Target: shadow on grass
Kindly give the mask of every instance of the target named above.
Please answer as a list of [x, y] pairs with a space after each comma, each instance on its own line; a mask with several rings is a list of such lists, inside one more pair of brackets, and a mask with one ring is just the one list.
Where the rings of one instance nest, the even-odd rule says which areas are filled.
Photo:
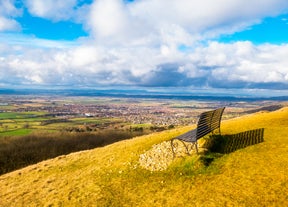
[[207, 150], [201, 158], [201, 160], [205, 166], [209, 166], [213, 161], [216, 158], [220, 157], [224, 154], [227, 154], [246, 147], [260, 143], [264, 141], [264, 128], [258, 128], [260, 129], [256, 129], [230, 135], [211, 135], [210, 137], [205, 144], [204, 148], [208, 149]]

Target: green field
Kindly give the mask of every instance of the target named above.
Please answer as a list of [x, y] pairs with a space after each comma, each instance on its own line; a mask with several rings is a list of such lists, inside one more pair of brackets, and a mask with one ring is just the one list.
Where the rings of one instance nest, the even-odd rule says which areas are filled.
[[[90, 118], [80, 117], [70, 118], [65, 121], [60, 121], [62, 119], [49, 116], [44, 116], [47, 115], [43, 112], [2, 112], [0, 115], [0, 136], [17, 136], [26, 135], [36, 131], [50, 131], [52, 130], [59, 131], [69, 127], [75, 127], [79, 126], [80, 127], [87, 124], [109, 124], [113, 125], [122, 121], [117, 118]], [[45, 124], [47, 121], [52, 123]]]
[[0, 132], [0, 136], [22, 136], [30, 134], [33, 130], [31, 129], [19, 129], [17, 130], [12, 130], [8, 131]]
[[150, 131], [154, 131], [152, 124], [132, 124], [127, 122], [123, 122], [120, 118], [90, 117], [77, 116], [66, 118], [57, 117], [53, 117], [44, 112], [35, 112], [0, 112], [0, 136], [23, 136], [34, 132], [53, 131], [73, 130], [71, 128], [85, 130], [86, 127], [91, 125], [90, 130], [95, 131], [98, 129], [102, 129], [129, 130], [139, 131], [140, 127], [146, 133]]
[[4, 112], [0, 113], [0, 120], [11, 119], [28, 119], [38, 116], [45, 115], [45, 113], [41, 112], [16, 112], [18, 113], [14, 112]]

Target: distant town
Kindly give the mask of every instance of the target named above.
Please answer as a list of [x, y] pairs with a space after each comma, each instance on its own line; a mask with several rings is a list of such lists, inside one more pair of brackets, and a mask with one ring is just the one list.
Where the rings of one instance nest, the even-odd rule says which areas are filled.
[[[130, 98], [98, 97], [75, 97], [23, 96], [2, 96], [0, 99], [0, 112], [5, 113], [30, 113], [30, 118], [43, 117], [47, 117], [38, 124], [45, 125], [56, 123], [67, 122], [80, 118], [83, 122], [76, 122], [81, 125], [90, 126], [90, 128], [104, 128], [113, 126], [126, 124], [135, 125], [147, 124], [151, 127], [171, 127], [195, 124], [199, 115], [201, 112], [225, 106], [226, 108], [223, 119], [231, 118], [256, 111], [262, 107], [266, 107], [266, 109], [271, 109], [279, 107], [280, 102], [270, 101], [261, 101], [247, 102], [241, 101], [237, 102], [219, 101], [205, 101], [158, 99]], [[107, 120], [100, 123], [96, 120]], [[71, 129], [71, 127], [67, 126], [65, 127]]]

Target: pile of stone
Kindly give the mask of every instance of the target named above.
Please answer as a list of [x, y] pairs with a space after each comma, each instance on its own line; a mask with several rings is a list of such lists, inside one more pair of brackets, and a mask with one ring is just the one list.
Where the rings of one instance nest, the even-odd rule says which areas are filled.
[[[170, 141], [166, 141], [161, 143], [153, 145], [151, 149], [140, 155], [139, 160], [140, 166], [148, 170], [153, 171], [162, 171], [166, 169], [172, 162], [175, 157], [184, 156], [188, 155], [187, 154], [186, 149], [182, 143], [180, 142], [176, 143], [173, 147], [174, 153], [174, 157], [173, 155], [171, 143]], [[189, 147], [189, 153], [191, 153], [191, 147]]]

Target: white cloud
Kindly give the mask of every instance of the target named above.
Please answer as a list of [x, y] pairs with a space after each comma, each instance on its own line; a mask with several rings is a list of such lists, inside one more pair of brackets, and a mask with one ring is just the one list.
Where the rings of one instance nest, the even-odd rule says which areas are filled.
[[29, 12], [34, 16], [55, 20], [65, 20], [69, 19], [73, 16], [74, 12], [74, 8], [77, 4], [77, 0], [64, 0], [66, 1], [60, 0], [26, 0], [25, 3], [27, 7]]
[[0, 3], [0, 14], [3, 15], [10, 17], [14, 17], [19, 15], [21, 14], [21, 10], [17, 9], [14, 4], [15, 4], [15, 0], [2, 0]]
[[207, 39], [216, 38], [223, 34], [229, 34], [246, 29], [255, 24], [260, 23], [263, 18], [270, 16], [276, 16], [288, 10], [288, 1], [284, 0], [252, 0], [248, 2], [244, 2], [241, 0], [219, 0], [211, 2], [210, 0], [195, 1], [183, 0], [153, 0], [137, 1], [127, 4], [120, 0], [96, 0], [91, 6], [90, 12], [87, 18], [85, 26], [97, 43], [111, 47], [133, 47], [138, 46], [162, 48], [162, 52], [169, 54], [182, 45], [193, 47], [200, 41], [206, 41]]
[[3, 31], [10, 31], [19, 30], [20, 28], [20, 26], [18, 22], [12, 19], [7, 18], [3, 17], [0, 16], [0, 32]]
[[125, 31], [128, 26], [128, 21], [127, 12], [125, 12], [125, 10], [124, 6], [120, 1], [116, 0], [96, 0], [92, 6], [91, 13], [91, 21], [93, 32], [97, 34], [95, 35], [100, 37], [105, 36], [117, 36]]
[[[284, 54], [288, 54], [288, 45], [282, 45], [278, 46], [266, 44], [266, 45], [255, 46], [249, 42], [240, 42], [232, 44], [223, 44], [212, 42], [208, 47], [199, 52], [201, 52], [205, 58], [201, 58], [203, 64], [210, 67], [214, 67], [216, 69], [212, 69], [212, 75], [216, 80], [241, 81], [255, 83], [263, 83], [276, 82], [287, 83], [285, 77], [288, 73], [288, 63], [287, 59]], [[220, 55], [225, 56], [224, 61], [219, 61], [217, 57]], [[213, 48], [218, 48], [218, 51], [217, 51]]]
[[14, 0], [3, 0], [1, 1], [0, 2], [0, 32], [3, 31], [10, 31], [19, 30], [21, 27], [19, 23], [12, 18], [19, 16], [21, 13], [21, 9], [17, 9], [14, 5]]
[[138, 45], [149, 45], [155, 43], [155, 38], [158, 39], [157, 34], [151, 31], [148, 26], [149, 22], [140, 19], [136, 16], [132, 15], [128, 6], [123, 1], [117, 0], [97, 0], [92, 4], [88, 15], [86, 21], [85, 26], [97, 43], [102, 45], [114, 47], [115, 46], [128, 47]]
[[182, 0], [148, 0], [144, 1], [136, 1], [130, 6], [130, 10], [133, 15], [145, 21], [155, 29], [160, 28], [164, 25], [173, 25], [175, 24], [183, 28], [192, 34], [206, 33], [212, 35], [230, 32], [231, 33], [244, 29], [251, 25], [260, 21], [264, 17], [276, 15], [286, 10], [287, 12], [288, 4], [287, 0], [266, 0], [262, 1], [256, 0], [252, 0], [248, 2], [244, 2], [240, 0], [219, 0], [211, 2], [211, 0], [192, 1]]
[[[102, 47], [84, 46], [80, 46], [69, 49], [68, 48], [59, 50], [49, 49], [31, 49], [27, 50], [27, 48], [18, 49], [18, 55], [1, 56], [8, 47], [0, 47], [0, 68], [2, 69], [0, 77], [2, 81], [6, 82], [8, 80], [20, 83], [25, 83], [63, 85], [79, 84], [84, 85], [111, 85], [115, 84], [130, 85], [139, 85], [152, 86], [164, 84], [167, 86], [190, 86], [201, 87], [205, 86], [216, 87], [237, 87], [239, 82], [245, 85], [253, 84], [256, 88], [263, 83], [278, 83], [287, 84], [288, 70], [288, 61], [286, 57], [288, 53], [288, 45], [264, 45], [256, 46], [249, 42], [239, 42], [232, 44], [223, 44], [215, 42], [211, 42], [206, 46], [200, 46], [192, 53], [188, 55], [184, 53], [179, 53], [177, 57], [174, 57], [173, 61], [164, 54], [159, 53], [158, 49], [138, 48], [126, 48], [110, 49]], [[25, 53], [19, 51], [25, 49]]]

